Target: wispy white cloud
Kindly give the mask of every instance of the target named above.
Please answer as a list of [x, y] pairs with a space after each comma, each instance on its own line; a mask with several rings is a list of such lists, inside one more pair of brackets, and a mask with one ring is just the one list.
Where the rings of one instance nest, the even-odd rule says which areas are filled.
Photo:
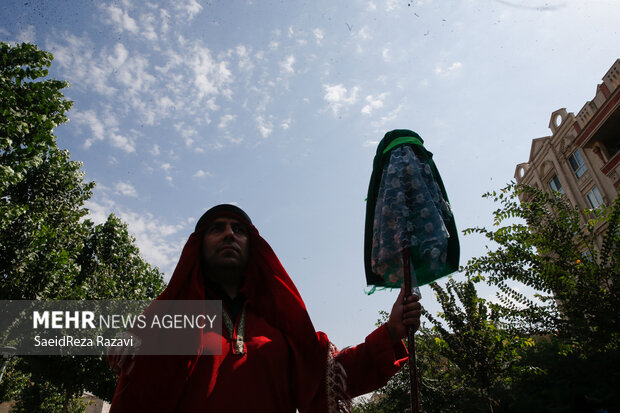
[[325, 91], [324, 100], [329, 104], [333, 111], [334, 115], [338, 115], [342, 107], [354, 104], [357, 100], [357, 94], [360, 88], [355, 86], [348, 90], [341, 84], [331, 85], [323, 85]]
[[368, 40], [373, 38], [373, 37], [368, 26], [363, 26], [362, 28], [355, 33], [355, 36], [363, 40]]
[[[99, 7], [102, 12], [102, 18], [103, 22], [111, 26], [116, 32], [127, 32], [139, 36], [150, 42], [150, 47], [156, 50], [161, 50], [161, 41], [169, 31], [169, 23], [171, 16], [169, 11], [152, 3], [137, 6], [128, 1], [123, 1], [118, 4], [101, 5]], [[178, 18], [187, 20], [192, 8], [190, 3], [182, 4], [178, 4], [175, 10], [179, 13]]]
[[[99, 50], [87, 36], [78, 37], [67, 32], [51, 41], [48, 47], [54, 54], [63, 74], [77, 89], [93, 91], [105, 97], [100, 103], [114, 107], [115, 115], [118, 119], [139, 117], [142, 124], [154, 125], [182, 113], [193, 117], [194, 122], [208, 124], [210, 120], [208, 113], [220, 109], [214, 97], [221, 96], [231, 99], [233, 78], [227, 60], [214, 58], [208, 48], [199, 40], [189, 42], [180, 36], [172, 39], [167, 38], [160, 41], [143, 43], [147, 48], [128, 48], [121, 42]], [[102, 7], [106, 21], [116, 29], [134, 32], [134, 23], [147, 41], [155, 38], [154, 25], [158, 20], [162, 26], [170, 16], [167, 11], [150, 4], [151, 10], [140, 16], [138, 24], [124, 7], [128, 5], [120, 4]], [[248, 69], [252, 66], [249, 52], [238, 47], [239, 66]], [[120, 147], [130, 151], [131, 139], [125, 134], [110, 138]], [[187, 2], [183, 4], [188, 7], [193, 3]], [[161, 83], [165, 88], [157, 87]], [[161, 19], [156, 18], [158, 12]], [[159, 32], [164, 33], [159, 26]]]
[[392, 58], [391, 55], [390, 49], [388, 48], [384, 48], [382, 51], [382, 57], [385, 62], [390, 62]]
[[[216, 104], [215, 98], [211, 98], [204, 102], [204, 107], [209, 110], [211, 111], [215, 111], [219, 110], [220, 107]], [[205, 123], [210, 123], [210, 120], [209, 120]], [[228, 91], [231, 93], [233, 92]]]
[[[81, 38], [68, 34], [59, 43], [51, 42], [51, 48], [64, 73], [64, 77], [70, 79], [72, 83], [81, 89], [97, 92], [107, 98], [113, 99], [108, 106], [114, 106], [114, 117], [121, 119], [129, 114], [133, 117], [137, 115], [141, 116], [144, 123], [153, 124], [165, 117], [174, 105], [172, 101], [153, 86], [157, 78], [151, 71], [153, 66], [145, 56], [137, 54], [131, 55], [123, 43], [117, 43], [110, 49], [103, 48], [97, 55], [92, 54], [95, 48], [89, 38]], [[129, 152], [133, 152], [132, 139], [125, 134], [121, 134], [110, 135], [110, 141], [117, 147]], [[99, 101], [100, 106], [106, 105], [106, 99]], [[92, 144], [93, 140], [86, 140], [86, 146]]]
[[[109, 215], [115, 208], [115, 204], [111, 199], [106, 199], [101, 202], [96, 202], [92, 199], [85, 201], [85, 207], [89, 212], [87, 218], [91, 220], [94, 224], [103, 224], [107, 219]], [[97, 185], [97, 189], [100, 190], [102, 189], [102, 185]]]
[[244, 141], [244, 138], [242, 136], [226, 134], [224, 137], [227, 141], [232, 143], [235, 144], [239, 144]]
[[385, 7], [388, 12], [392, 11], [398, 8], [399, 8], [401, 1], [399, 0], [387, 0], [386, 3]]
[[280, 62], [281, 72], [285, 74], [293, 74], [295, 71], [293, 67], [294, 64], [296, 59], [293, 55], [288, 55], [284, 60]]
[[[211, 122], [209, 113], [218, 110], [220, 106], [216, 102], [216, 97], [223, 96], [229, 100], [232, 96], [233, 75], [229, 67], [230, 63], [225, 57], [235, 55], [235, 50], [217, 59], [213, 57], [211, 50], [199, 41], [188, 42], [183, 39], [175, 39], [158, 53], [160, 63], [155, 65], [148, 60], [137, 59], [133, 65], [137, 82], [127, 93], [127, 102], [143, 115], [145, 124], [156, 124], [167, 118], [178, 118], [180, 114], [191, 116], [194, 124], [207, 124]], [[166, 88], [159, 88], [153, 85], [152, 81], [164, 83]], [[248, 52], [238, 47], [237, 52], [247, 56]], [[251, 66], [251, 61], [247, 60], [246, 64]]]
[[152, 66], [145, 56], [135, 55], [127, 58], [125, 62], [116, 72], [116, 79], [125, 87], [122, 89], [131, 94], [135, 94], [143, 92], [148, 92], [151, 90], [151, 86], [155, 83], [156, 77], [152, 74], [149, 71]]
[[172, 100], [169, 96], [161, 95], [156, 98], [155, 104], [156, 110], [159, 113], [167, 113], [171, 112], [175, 109], [176, 105], [176, 102]]
[[313, 30], [313, 34], [318, 44], [320, 44], [323, 39], [324, 39], [324, 32], [323, 30], [319, 28], [316, 28]]
[[196, 0], [185, 0], [176, 2], [175, 8], [191, 20], [203, 9], [202, 5]]
[[79, 111], [71, 112], [70, 120], [74, 122], [79, 126], [84, 126], [90, 129], [92, 136], [85, 139], [83, 146], [86, 149], [90, 148], [95, 141], [103, 140], [105, 136], [105, 127], [102, 121], [98, 117], [95, 111], [91, 110]]
[[271, 121], [266, 121], [262, 115], [258, 115], [255, 120], [256, 120], [258, 130], [260, 134], [263, 138], [266, 138], [270, 136], [273, 131], [273, 125]]
[[125, 46], [121, 43], [117, 43], [114, 47], [112, 54], [108, 55], [106, 59], [115, 71], [122, 67], [127, 60], [129, 53]]
[[212, 174], [208, 172], [206, 172], [202, 170], [199, 170], [192, 176], [196, 178], [201, 178], [209, 176], [213, 175]]
[[189, 126], [184, 122], [179, 122], [174, 124], [174, 127], [179, 134], [180, 134], [184, 141], [186, 147], [190, 147], [194, 144], [195, 139], [198, 135], [197, 129], [193, 126]]
[[378, 145], [380, 141], [378, 140], [367, 140], [363, 143], [363, 147], [374, 147]]
[[396, 119], [405, 106], [404, 103], [400, 103], [397, 107], [384, 116], [380, 118], [380, 121], [385, 124], [386, 123], [390, 122]]
[[226, 114], [221, 117], [218, 126], [218, 128], [223, 129], [227, 128], [230, 123], [235, 120], [237, 116], [235, 115], [230, 114]]
[[186, 62], [193, 73], [193, 83], [197, 90], [199, 99], [219, 94], [230, 95], [232, 92], [228, 87], [232, 81], [232, 74], [228, 68], [228, 63], [225, 61], [219, 61], [214, 60], [209, 49], [205, 47], [195, 44], [192, 48], [192, 52], [191, 56]]
[[367, 103], [360, 112], [366, 115], [371, 115], [374, 110], [377, 109], [382, 108], [384, 104], [384, 101], [388, 93], [383, 93], [378, 96], [368, 95], [365, 99]]
[[238, 66], [240, 70], [245, 71], [250, 71], [255, 67], [251, 59], [251, 53], [246, 46], [242, 45], [238, 45], [235, 49], [236, 54], [238, 58]]
[[124, 135], [116, 133], [110, 133], [110, 139], [112, 146], [116, 147], [128, 153], [132, 153], [135, 152], [135, 145], [133, 139]]
[[127, 31], [133, 34], [137, 34], [139, 30], [138, 25], [135, 19], [130, 16], [127, 10], [124, 10], [117, 6], [113, 4], [106, 5], [102, 5], [101, 7], [106, 14], [109, 23], [111, 23], [119, 32]]
[[437, 76], [446, 77], [452, 76], [458, 74], [462, 70], [463, 66], [462, 62], [456, 61], [451, 64], [447, 68], [439, 64], [436, 65], [434, 72]]
[[157, 19], [153, 14], [148, 13], [140, 16], [139, 20], [140, 22], [140, 34], [146, 39], [150, 41], [158, 41], [159, 37], [157, 32], [159, 23]]
[[110, 83], [108, 78], [114, 69], [111, 65], [107, 56], [101, 61], [98, 56], [93, 56], [94, 44], [86, 37], [79, 37], [69, 33], [64, 33], [63, 36], [49, 42], [47, 46], [48, 50], [52, 51], [55, 57], [55, 61], [60, 67], [65, 78], [71, 79], [71, 83], [79, 88], [95, 92], [107, 96], [115, 95], [116, 89]]
[[160, 24], [159, 29], [161, 33], [168, 33], [169, 29], [170, 14], [167, 10], [163, 9], [159, 9], [160, 15]]
[[21, 42], [32, 43], [36, 43], [36, 30], [34, 26], [32, 25], [28, 25], [20, 31], [17, 36], [17, 41], [21, 43]]
[[123, 182], [121, 181], [116, 184], [115, 188], [117, 193], [120, 193], [121, 195], [133, 197], [137, 197], [138, 195], [136, 190], [134, 186], [127, 182]]
[[293, 119], [289, 118], [284, 120], [280, 123], [280, 127], [284, 130], [288, 130], [290, 127]]
[[387, 129], [393, 129], [397, 127], [397, 125], [392, 125], [396, 119], [398, 119], [401, 111], [405, 108], [405, 103], [401, 102], [398, 106], [386, 114], [371, 122], [371, 126], [375, 129], [376, 133], [379, 134], [383, 131]]
[[279, 42], [274, 40], [269, 43], [268, 48], [271, 51], [275, 51], [279, 48], [280, 44]]
[[91, 136], [85, 139], [83, 145], [85, 149], [89, 149], [95, 142], [107, 139], [111, 145], [124, 151], [130, 153], [135, 151], [134, 139], [126, 135], [120, 135], [119, 130], [118, 123], [114, 115], [109, 113], [99, 114], [93, 110], [88, 110], [84, 111], [76, 111], [71, 113], [70, 117], [72, 122], [79, 128], [85, 128], [90, 129]]
[[452, 71], [461, 70], [461, 69], [463, 66], [464, 65], [460, 62], [454, 62], [448, 69], [448, 71]]

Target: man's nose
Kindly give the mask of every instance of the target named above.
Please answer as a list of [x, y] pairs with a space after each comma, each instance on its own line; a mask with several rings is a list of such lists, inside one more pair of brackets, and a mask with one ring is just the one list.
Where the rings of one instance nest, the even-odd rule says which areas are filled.
[[226, 225], [223, 232], [226, 237], [233, 236], [235, 235], [235, 233], [231, 224], [226, 224]]

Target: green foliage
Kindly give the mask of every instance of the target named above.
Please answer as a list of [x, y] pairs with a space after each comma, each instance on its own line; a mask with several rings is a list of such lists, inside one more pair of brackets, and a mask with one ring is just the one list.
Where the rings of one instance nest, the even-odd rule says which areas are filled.
[[[534, 345], [534, 341], [501, 328], [500, 315], [490, 309], [486, 301], [477, 295], [474, 282], [470, 281], [460, 282], [450, 279], [443, 288], [437, 283], [431, 284], [443, 311], [436, 317], [425, 311], [424, 316], [431, 322], [432, 328], [422, 328], [416, 336], [416, 351], [420, 382], [421, 406], [424, 412], [493, 411], [510, 395], [514, 378], [519, 376], [523, 369], [521, 361], [525, 352]], [[402, 369], [372, 400], [356, 405], [359, 412], [401, 412], [410, 405], [408, 369]]]
[[[24, 172], [41, 162], [41, 155], [46, 154], [49, 148], [55, 146], [55, 138], [52, 133], [53, 128], [67, 121], [65, 113], [73, 103], [64, 99], [61, 91], [68, 83], [52, 79], [35, 81], [46, 76], [53, 57], [50, 53], [40, 50], [34, 45], [26, 43], [13, 47], [5, 43], [0, 44], [0, 188], [1, 193], [10, 185], [14, 185], [22, 180]], [[0, 209], [0, 215], [4, 215], [4, 211]]]
[[19, 397], [22, 390], [29, 382], [29, 375], [23, 372], [16, 367], [20, 359], [18, 358], [13, 358], [8, 360], [2, 381], [0, 383], [0, 393], [3, 397], [0, 398], [0, 400], [13, 400]]
[[[436, 317], [428, 313], [424, 314], [431, 322], [435, 336], [428, 336], [429, 349], [444, 357], [444, 365], [442, 378], [450, 383], [452, 404], [457, 410], [466, 411], [468, 406], [473, 411], [493, 411], [509, 393], [514, 378], [520, 375], [522, 368], [520, 361], [528, 348], [534, 345], [534, 341], [501, 328], [500, 315], [490, 309], [486, 301], [478, 296], [473, 281], [460, 282], [450, 279], [443, 288], [435, 283], [431, 285], [442, 308], [442, 312]], [[436, 360], [431, 359], [427, 369], [436, 368]], [[444, 397], [445, 389], [440, 388], [438, 396]], [[449, 410], [453, 406], [446, 406]]]
[[507, 400], [499, 411], [512, 412], [518, 411], [571, 412], [594, 412], [605, 407], [609, 411], [617, 411], [620, 406], [620, 395], [617, 390], [620, 386], [620, 353], [616, 351], [601, 352], [593, 354], [586, 358], [575, 352], [564, 354], [566, 350], [564, 343], [552, 336], [536, 338], [536, 346], [528, 350], [522, 364], [529, 367], [513, 383], [513, 393], [521, 396]]
[[63, 391], [50, 382], [38, 383], [31, 382], [22, 390], [20, 398], [11, 410], [12, 413], [50, 413], [54, 412], [71, 413], [83, 413], [85, 409], [84, 403], [78, 398]]
[[[535, 188], [510, 184], [499, 193], [493, 192], [484, 195], [502, 205], [494, 214], [495, 229], [474, 228], [464, 231], [468, 233], [481, 233], [496, 244], [496, 249], [481, 257], [471, 259], [463, 270], [469, 276], [485, 276], [491, 286], [497, 287], [500, 304], [493, 306], [504, 322], [504, 328], [532, 335], [537, 344], [527, 352], [523, 364], [528, 367], [513, 383], [514, 391], [528, 396], [512, 400], [509, 411], [585, 411], [586, 398], [598, 399], [609, 409], [620, 406], [616, 394], [620, 379], [618, 372], [620, 365], [620, 318], [617, 309], [620, 304], [618, 287], [620, 280], [620, 244], [618, 224], [620, 216], [620, 197], [616, 197], [612, 204], [596, 210], [580, 211], [570, 205], [564, 196], [558, 193], [547, 194]], [[537, 299], [530, 299], [518, 290], [524, 285], [533, 289]]]
[[[69, 152], [58, 149], [53, 128], [67, 120], [65, 113], [73, 104], [64, 98], [61, 90], [69, 85], [65, 82], [46, 78], [53, 55], [30, 44], [12, 46], [0, 42], [0, 300], [19, 299], [153, 299], [164, 287], [162, 274], [143, 260], [125, 224], [112, 214], [104, 224], [98, 225], [83, 219], [88, 212], [83, 203], [91, 197], [94, 184], [85, 182], [80, 163], [70, 160]], [[17, 399], [16, 411], [68, 412], [83, 407], [78, 398], [86, 389], [105, 399], [111, 399], [116, 379], [101, 357], [22, 357], [12, 361], [0, 389], [0, 398], [4, 400]]]
[[0, 42], [0, 155], [0, 280], [0, 299], [33, 299], [46, 297], [63, 290], [68, 281], [79, 270], [73, 263], [86, 229], [79, 221], [87, 212], [81, 205], [91, 196], [92, 183], [84, 183], [80, 163], [70, 161], [68, 152], [57, 149], [53, 128], [66, 120], [65, 111], [71, 107], [71, 102], [64, 99], [61, 91], [68, 83], [50, 79], [42, 80], [52, 59], [51, 54], [37, 49], [34, 45], [24, 44], [13, 47]]
[[[602, 408], [613, 411], [619, 407], [620, 367], [618, 293], [620, 266], [620, 198], [616, 198], [612, 205], [595, 210], [580, 211], [570, 206], [560, 193], [547, 194], [533, 188], [511, 184], [499, 191], [483, 195], [502, 205], [494, 213], [494, 229], [468, 228], [465, 234], [481, 234], [495, 245], [484, 256], [471, 259], [463, 269], [468, 281], [449, 280], [445, 286], [431, 285], [442, 308], [438, 315], [425, 314], [433, 328], [422, 328], [416, 337], [417, 358], [420, 380], [422, 412], [460, 412], [483, 411], [504, 412], [527, 411], [572, 412], [595, 411]], [[355, 407], [357, 413], [403, 411], [409, 407], [408, 372], [403, 370], [369, 400], [358, 403]], [[489, 303], [477, 296], [475, 285], [484, 280], [498, 289], [499, 303]], [[523, 285], [535, 290], [534, 298], [519, 291]]]
[[[585, 211], [588, 220], [584, 222], [579, 210], [571, 206], [560, 193], [547, 194], [535, 188], [510, 184], [499, 194], [492, 192], [484, 195], [503, 205], [494, 214], [496, 228], [492, 230], [481, 228], [469, 228], [465, 233], [480, 233], [497, 244], [497, 248], [484, 256], [470, 259], [464, 270], [469, 277], [484, 274], [490, 284], [498, 287], [500, 304], [496, 307], [511, 325], [533, 334], [553, 334], [567, 341], [573, 350], [586, 354], [618, 348], [620, 337], [620, 317], [617, 309], [620, 305], [620, 295], [617, 287], [620, 282], [620, 245], [618, 225], [620, 216], [620, 197], [611, 206], [592, 211]], [[516, 289], [521, 283], [535, 291], [537, 300], [530, 299]], [[602, 244], [597, 245], [597, 234], [602, 234]], [[517, 195], [522, 195], [526, 202], [518, 202]], [[526, 223], [514, 223], [514, 218]]]
[[162, 276], [158, 269], [152, 267], [141, 258], [139, 251], [135, 244], [135, 239], [128, 233], [127, 225], [112, 213], [103, 225], [94, 226], [89, 221], [84, 224], [90, 228], [88, 237], [84, 241], [83, 248], [78, 260], [81, 269], [76, 279], [76, 284], [81, 286], [80, 291], [84, 293], [84, 298], [91, 299], [99, 299], [110, 298], [130, 300], [142, 300], [156, 297], [165, 287]]

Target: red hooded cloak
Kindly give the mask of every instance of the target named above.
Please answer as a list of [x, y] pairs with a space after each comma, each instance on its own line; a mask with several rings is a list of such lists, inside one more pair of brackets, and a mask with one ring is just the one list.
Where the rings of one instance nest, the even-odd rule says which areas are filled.
[[317, 413], [347, 411], [349, 398], [369, 392], [384, 385], [408, 358], [404, 344], [394, 346], [384, 325], [369, 335], [364, 343], [337, 353], [324, 333], [315, 331], [300, 294], [273, 251], [242, 211], [238, 213], [225, 209], [205, 222], [201, 219], [195, 232], [189, 237], [176, 268], [167, 287], [157, 300], [205, 300], [205, 286], [200, 263], [201, 245], [206, 224], [215, 217], [224, 215], [240, 220], [248, 226], [250, 249], [244, 284], [240, 292], [246, 297], [246, 311], [244, 339], [245, 354], [235, 354], [231, 345], [235, 338], [222, 337], [222, 355], [164, 356], [136, 356], [130, 372], [122, 370], [112, 403], [111, 413], [158, 412], [276, 412], [291, 413], [296, 411]]

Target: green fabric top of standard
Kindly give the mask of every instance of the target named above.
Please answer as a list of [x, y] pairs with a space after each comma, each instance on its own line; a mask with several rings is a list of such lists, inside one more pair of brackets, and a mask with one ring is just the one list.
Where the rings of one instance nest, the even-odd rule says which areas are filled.
[[367, 285], [376, 287], [399, 288], [403, 281], [403, 266], [402, 255], [404, 248], [409, 249], [413, 287], [427, 284], [458, 269], [460, 249], [454, 218], [442, 180], [432, 158], [432, 154], [424, 148], [422, 138], [415, 132], [408, 130], [394, 130], [386, 134], [378, 146], [374, 161], [368, 192], [366, 211], [364, 255]]

